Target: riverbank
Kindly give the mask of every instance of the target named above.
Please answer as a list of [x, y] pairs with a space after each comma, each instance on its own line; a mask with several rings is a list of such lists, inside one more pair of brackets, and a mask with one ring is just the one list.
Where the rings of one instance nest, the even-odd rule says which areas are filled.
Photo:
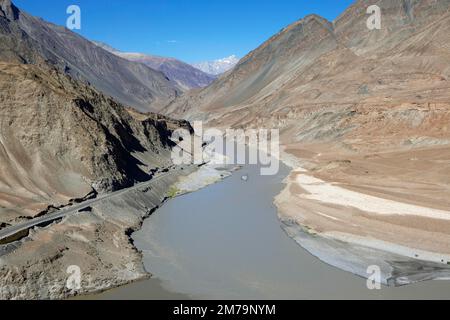
[[[384, 287], [380, 290], [368, 290], [365, 279], [322, 262], [300, 246], [286, 232], [298, 230], [296, 224], [292, 230], [286, 230], [290, 226], [281, 223], [277, 216], [277, 209], [273, 204], [273, 198], [287, 186], [283, 183], [291, 170], [281, 163], [279, 173], [275, 176], [260, 176], [260, 166], [244, 166], [224, 180], [201, 189], [169, 200], [146, 220], [141, 229], [132, 235], [135, 245], [142, 252], [145, 269], [152, 273], [152, 278], [117, 288], [90, 298], [97, 299], [158, 299], [164, 297], [174, 299], [449, 299], [450, 289], [446, 281], [430, 281], [399, 287]], [[348, 244], [337, 241], [325, 242], [311, 235], [309, 251], [314, 252], [314, 246], [324, 249], [327, 245], [331, 252], [322, 252], [327, 257], [337, 250], [347, 250]], [[384, 258], [396, 262], [401, 267], [410, 266], [419, 268], [424, 265], [414, 265], [407, 259], [385, 254]], [[378, 254], [375, 250], [354, 252], [356, 257], [373, 255], [375, 262]], [[354, 263], [344, 251], [342, 257], [346, 263]], [[302, 236], [310, 234], [301, 232]]]
[[[347, 160], [334, 160], [322, 154], [291, 149], [283, 153], [282, 160], [293, 169], [286, 180], [287, 186], [275, 199], [280, 220], [284, 223], [286, 232], [301, 246], [323, 261], [337, 267], [362, 277], [369, 277], [368, 267], [375, 265], [381, 268], [382, 284], [398, 286], [423, 281], [450, 277], [450, 235], [447, 227], [450, 216], [450, 211], [439, 208], [420, 205], [420, 201], [406, 201], [399, 186], [392, 192], [393, 176], [385, 180], [384, 194], [376, 183], [380, 180], [368, 177], [374, 181], [371, 191], [367, 185], [362, 186], [363, 175], [357, 176], [356, 171], [373, 172], [377, 167], [364, 169], [355, 159]], [[411, 184], [404, 186], [410, 196], [419, 188], [412, 188]], [[395, 167], [383, 170], [385, 174], [396, 171]], [[422, 192], [420, 195], [423, 199], [427, 193]], [[422, 150], [421, 157], [427, 154]], [[372, 164], [368, 160], [367, 167]], [[378, 187], [378, 192], [373, 191]]]
[[[144, 220], [150, 215], [166, 200], [169, 189], [182, 176], [191, 174], [197, 168], [188, 166], [182, 169], [172, 169], [150, 187], [140, 190], [133, 190], [114, 198], [99, 202], [83, 212], [66, 217], [62, 221], [43, 228], [34, 228], [27, 237], [4, 248], [3, 254], [0, 258], [0, 270], [3, 275], [0, 281], [0, 299], [64, 299], [69, 297], [100, 292], [148, 278], [151, 276], [143, 267], [141, 254], [135, 247], [130, 235], [135, 231], [140, 229]], [[73, 270], [79, 270], [79, 288], [77, 288], [77, 274]], [[76, 280], [71, 285], [70, 279]]]
[[[141, 254], [144, 262], [148, 248], [140, 244], [139, 235], [144, 234], [151, 236], [159, 231], [157, 226], [153, 224], [154, 215], [160, 215], [171, 202], [176, 198], [196, 192], [230, 177], [232, 173], [238, 170], [239, 166], [228, 166], [218, 165], [211, 163], [206, 163], [188, 174], [178, 177], [176, 181], [170, 186], [167, 192], [168, 197], [166, 202], [151, 216], [143, 221], [143, 226], [130, 235], [134, 244]], [[152, 263], [148, 264], [144, 263], [145, 269], [149, 276], [132, 283], [123, 286], [112, 288], [99, 294], [93, 294], [87, 295], [82, 299], [90, 299], [94, 300], [103, 299], [149, 299], [158, 300], [167, 299], [176, 300], [180, 299], [184, 300], [192, 298], [189, 293], [181, 293], [169, 290], [163, 286], [163, 282], [158, 277], [154, 278], [153, 275], [154, 271]], [[181, 210], [180, 214], [184, 214], [184, 210]], [[183, 224], [176, 223], [183, 228]], [[164, 256], [164, 251], [159, 253]]]

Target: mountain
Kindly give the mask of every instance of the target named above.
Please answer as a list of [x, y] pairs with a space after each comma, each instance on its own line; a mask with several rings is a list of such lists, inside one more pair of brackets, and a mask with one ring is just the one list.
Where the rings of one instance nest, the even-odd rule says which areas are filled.
[[121, 96], [124, 100], [144, 103], [140, 98], [132, 100], [126, 98], [131, 94], [142, 97], [141, 93], [147, 95], [148, 102], [162, 101], [164, 89], [168, 89], [166, 98], [176, 94], [169, 81], [160, 73], [138, 63], [133, 63], [115, 56], [73, 33], [49, 24], [23, 13], [8, 1], [2, 0], [0, 4], [0, 193], [0, 227], [40, 213], [50, 205], [57, 207], [68, 203], [73, 199], [82, 198], [91, 193], [116, 190], [150, 178], [151, 169], [171, 166], [171, 148], [173, 144], [169, 139], [173, 130], [182, 127], [190, 130], [189, 124], [152, 113], [141, 113], [104, 94], [90, 85], [91, 80], [104, 89], [117, 89], [115, 96]]
[[99, 47], [75, 33], [63, 27], [57, 26], [30, 15], [20, 10], [8, 0], [0, 0], [0, 58], [5, 61], [35, 64], [49, 63], [65, 74], [92, 85], [99, 90], [120, 102], [142, 111], [157, 110], [179, 95], [181, 90], [168, 80], [164, 74], [141, 64], [123, 59]]
[[[444, 262], [448, 261], [450, 232], [446, 221], [450, 215], [448, 194], [450, 181], [450, 59], [450, 0], [378, 0], [374, 1], [358, 0], [333, 22], [316, 15], [309, 15], [285, 28], [239, 61], [232, 71], [225, 74], [207, 88], [181, 96], [166, 109], [167, 114], [192, 120], [203, 120], [210, 127], [243, 128], [279, 128], [283, 160], [295, 168], [287, 180], [287, 187], [277, 200], [280, 217], [311, 231], [314, 237], [322, 233], [326, 238], [398, 253], [397, 248], [410, 257]], [[367, 8], [373, 4], [381, 7], [382, 29], [369, 31]], [[337, 256], [325, 261], [341, 261], [341, 267], [357, 256], [351, 251], [349, 261]], [[297, 239], [300, 243], [304, 237], [299, 230]], [[315, 255], [320, 251], [315, 243]], [[365, 272], [367, 264], [359, 267]]]
[[[173, 131], [180, 128], [193, 132], [189, 123], [172, 119], [150, 112], [140, 113], [128, 105], [148, 109], [147, 102], [156, 105], [177, 92], [163, 74], [138, 63], [133, 63], [112, 54], [68, 31], [45, 23], [23, 13], [8, 1], [0, 0], [0, 229], [4, 232], [6, 228], [70, 208], [75, 211], [74, 205], [84, 202], [86, 207], [49, 225], [43, 224], [2, 240], [0, 245], [1, 299], [63, 299], [81, 292], [68, 289], [66, 268], [75, 262], [80, 269], [89, 272], [89, 280], [82, 292], [96, 292], [149, 277], [142, 265], [142, 258], [131, 241], [131, 233], [140, 227], [144, 218], [160, 205], [180, 173], [174, 169], [171, 154], [174, 144], [170, 139]], [[117, 193], [113, 198], [103, 197], [107, 193], [151, 180], [153, 185]], [[89, 84], [94, 80], [99, 82], [91, 83], [130, 103], [125, 106]], [[83, 201], [99, 197], [96, 204]], [[168, 173], [153, 180], [158, 172]]]
[[228, 71], [234, 67], [239, 61], [239, 60], [235, 55], [231, 55], [231, 56], [221, 59], [211, 61], [201, 62], [192, 65], [196, 68], [208, 74], [217, 76], [222, 74]]
[[175, 83], [175, 85], [186, 91], [192, 89], [196, 89], [205, 87], [212, 83], [215, 79], [215, 77], [191, 66], [188, 64], [176, 59], [150, 55], [139, 53], [128, 53], [119, 51], [103, 43], [94, 42], [99, 46], [118, 56], [131, 61], [142, 63], [153, 69], [160, 71], [165, 74], [168, 79]]
[[186, 122], [175, 121], [153, 114], [141, 114], [126, 108], [88, 86], [70, 78], [51, 66], [0, 62], [0, 216], [2, 222], [11, 223], [18, 216], [31, 216], [41, 211], [50, 204], [56, 206], [67, 203], [70, 199], [81, 198], [93, 191], [101, 192], [125, 187], [149, 178], [150, 169], [171, 166], [170, 151], [172, 144], [169, 138], [173, 129], [179, 127], [190, 128]]
[[401, 5], [398, 1], [375, 1], [383, 10], [384, 29], [371, 31], [366, 26], [368, 1], [358, 1], [332, 23], [316, 15], [310, 15], [290, 25], [239, 61], [235, 68], [207, 88], [179, 98], [166, 110], [169, 114], [191, 118], [217, 119], [227, 123], [246, 124], [260, 118], [274, 117], [275, 113], [282, 117], [295, 115], [306, 108], [340, 106], [384, 104], [389, 105], [398, 105], [404, 102], [425, 103], [432, 102], [446, 102], [450, 60], [447, 33], [449, 28], [448, 0], [406, 1], [409, 5]]

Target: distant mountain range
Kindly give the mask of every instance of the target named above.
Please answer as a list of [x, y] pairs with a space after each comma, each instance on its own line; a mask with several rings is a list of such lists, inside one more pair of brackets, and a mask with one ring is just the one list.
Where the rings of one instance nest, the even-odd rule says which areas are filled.
[[49, 64], [75, 79], [80, 80], [113, 97], [118, 101], [142, 111], [156, 111], [182, 93], [182, 89], [169, 80], [164, 74], [140, 63], [132, 62], [121, 58], [101, 48], [77, 34], [63, 27], [52, 24], [23, 12], [13, 5], [10, 0], [0, 0], [2, 18], [0, 28], [0, 59], [4, 61], [32, 64]]
[[217, 76], [222, 74], [228, 71], [234, 67], [239, 61], [238, 57], [234, 56], [236, 55], [231, 55], [231, 56], [221, 59], [210, 61], [203, 62], [192, 64], [194, 67], [208, 74]]
[[98, 42], [93, 42], [102, 48], [118, 56], [131, 61], [142, 63], [153, 69], [163, 72], [175, 85], [180, 87], [184, 91], [192, 89], [201, 88], [205, 87], [212, 83], [217, 78], [214, 76], [206, 73], [188, 64], [173, 58], [163, 57], [139, 53], [129, 53], [120, 51], [104, 43]]

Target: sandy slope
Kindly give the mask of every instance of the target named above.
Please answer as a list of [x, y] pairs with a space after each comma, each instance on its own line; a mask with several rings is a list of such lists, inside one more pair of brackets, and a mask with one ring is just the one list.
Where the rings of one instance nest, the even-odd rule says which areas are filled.
[[[379, 155], [370, 161], [366, 161], [362, 164], [355, 160], [341, 160], [329, 161], [330, 153], [318, 154], [311, 153], [302, 160], [304, 165], [309, 166], [309, 170], [297, 167], [287, 179], [287, 188], [276, 198], [280, 219], [293, 221], [322, 236], [407, 256], [413, 258], [447, 264], [450, 260], [450, 212], [447, 198], [449, 185], [445, 181], [449, 176], [450, 161], [447, 160], [450, 148], [443, 146], [405, 152], [391, 152], [384, 155]], [[428, 173], [421, 176], [416, 175], [423, 162], [428, 162]], [[406, 166], [403, 161], [395, 162], [406, 155], [412, 158]], [[386, 159], [390, 160], [390, 166], [382, 165]], [[382, 174], [377, 172], [377, 165], [382, 167]], [[300, 160], [295, 164], [290, 164], [298, 167]]]

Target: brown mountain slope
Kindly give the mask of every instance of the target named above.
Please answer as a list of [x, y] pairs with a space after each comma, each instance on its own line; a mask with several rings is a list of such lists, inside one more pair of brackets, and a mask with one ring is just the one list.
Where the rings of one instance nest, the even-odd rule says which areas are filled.
[[[265, 116], [286, 107], [303, 108], [312, 104], [333, 105], [344, 103], [372, 103], [377, 101], [393, 103], [442, 101], [448, 97], [448, 79], [450, 72], [450, 51], [448, 45], [449, 18], [449, 1], [359, 1], [332, 23], [315, 15], [309, 16], [287, 27], [241, 60], [234, 70], [200, 92], [183, 96], [168, 108], [167, 113], [190, 118], [232, 116], [234, 110], [248, 114]], [[383, 30], [370, 31], [366, 26], [367, 17], [366, 8], [371, 4], [378, 4], [382, 9]], [[249, 120], [241, 115], [236, 117], [239, 124], [239, 118]]]
[[46, 68], [27, 65], [0, 63], [0, 215], [3, 222], [12, 222], [19, 216], [26, 216], [36, 214], [50, 204], [56, 206], [67, 203], [71, 199], [83, 197], [94, 189], [99, 192], [120, 188], [149, 178], [150, 169], [158, 167], [170, 166], [170, 128], [189, 125], [183, 122], [169, 120], [157, 115], [129, 112], [122, 106], [94, 90], [63, 75], [53, 68]]
[[[447, 221], [450, 217], [450, 147], [450, 0], [391, 0], [365, 1], [359, 0], [332, 23], [314, 15], [308, 16], [286, 28], [241, 60], [235, 68], [205, 89], [186, 94], [169, 106], [168, 113], [175, 116], [208, 121], [208, 126], [247, 128], [280, 128], [284, 160], [296, 168], [289, 177], [287, 188], [277, 200], [281, 218], [304, 226], [314, 234], [322, 234], [331, 239], [337, 239], [439, 263], [450, 261], [450, 229]], [[378, 4], [382, 11], [382, 30], [367, 29], [367, 7]], [[365, 271], [364, 262], [360, 269]]]
[[39, 65], [43, 63], [51, 64], [61, 72], [91, 85], [120, 102], [143, 111], [154, 111], [165, 105], [176, 97], [181, 91], [174, 83], [170, 82], [163, 73], [152, 69], [140, 63], [135, 63], [119, 57], [101, 48], [68, 29], [48, 23], [41, 19], [32, 16], [20, 10], [12, 4], [10, 0], [0, 0], [0, 61], [25, 63]]

